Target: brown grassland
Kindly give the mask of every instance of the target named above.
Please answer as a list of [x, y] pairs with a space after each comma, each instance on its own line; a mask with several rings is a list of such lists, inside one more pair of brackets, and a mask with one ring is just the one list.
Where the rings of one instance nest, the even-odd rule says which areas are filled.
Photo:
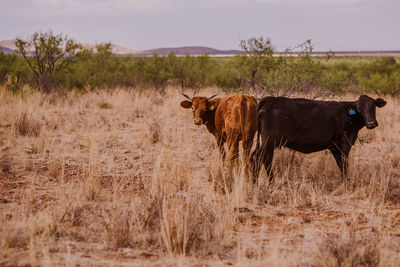
[[[140, 266], [147, 265], [170, 266], [220, 266], [225, 265], [248, 266], [400, 266], [400, 99], [386, 97], [388, 104], [377, 112], [378, 127], [373, 130], [362, 129], [350, 155], [349, 180], [343, 181], [332, 155], [325, 151], [307, 155], [284, 149], [277, 151], [274, 161], [275, 183], [269, 185], [265, 172], [261, 172], [258, 185], [248, 184], [242, 170], [231, 175], [224, 163], [220, 162], [214, 137], [209, 134], [204, 126], [198, 127], [193, 124], [192, 113], [179, 105], [184, 98], [171, 87], [163, 97], [154, 91], [117, 90], [55, 96], [33, 93], [22, 97], [0, 90], [0, 266]], [[206, 95], [215, 92], [216, 88], [209, 88], [200, 93]], [[233, 183], [231, 192], [222, 193], [229, 183]], [[358, 96], [345, 96], [347, 100]]]

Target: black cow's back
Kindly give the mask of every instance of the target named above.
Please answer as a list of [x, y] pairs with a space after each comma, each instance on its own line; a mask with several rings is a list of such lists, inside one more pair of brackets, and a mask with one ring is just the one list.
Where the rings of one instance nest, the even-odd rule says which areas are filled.
[[292, 149], [305, 153], [309, 153], [322, 150], [328, 148], [337, 137], [339, 133], [343, 131], [344, 123], [346, 119], [345, 112], [341, 103], [333, 101], [319, 101], [304, 99], [290, 99], [282, 97], [266, 97], [260, 101], [258, 108], [258, 118], [263, 135], [263, 139], [267, 138], [272, 141], [277, 145], [283, 145]]

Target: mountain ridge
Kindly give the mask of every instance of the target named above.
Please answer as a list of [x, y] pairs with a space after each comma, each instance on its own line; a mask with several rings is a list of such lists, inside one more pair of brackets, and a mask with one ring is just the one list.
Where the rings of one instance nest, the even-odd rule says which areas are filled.
[[[222, 50], [204, 46], [193, 46], [171, 47], [166, 47], [144, 50], [140, 50], [123, 47], [112, 43], [112, 53], [117, 56], [151, 56], [152, 54], [156, 54], [164, 56], [172, 52], [179, 56], [188, 54], [191, 55], [198, 55], [207, 54], [217, 56], [230, 56], [244, 53], [244, 51], [232, 49], [228, 50]], [[361, 50], [341, 51], [330, 51], [339, 56], [400, 56], [400, 50]], [[12, 53], [16, 50], [15, 39], [10, 40], [4, 40], [0, 41], [0, 52], [8, 53]], [[84, 48], [91, 49], [96, 53], [96, 44], [84, 43], [80, 43]], [[318, 56], [326, 54], [329, 51], [316, 51], [310, 53], [314, 56]], [[273, 54], [277, 56], [284, 54], [285, 53], [277, 51]], [[28, 49], [28, 52], [32, 52], [32, 49]]]
[[209, 54], [216, 55], [221, 55], [236, 54], [243, 53], [243, 51], [237, 50], [221, 50], [209, 47], [203, 46], [185, 46], [181, 47], [169, 47], [152, 49], [141, 51], [145, 54], [151, 54], [156, 53], [160, 55], [167, 55], [172, 52], [173, 52], [178, 55], [192, 54], [193, 55]]

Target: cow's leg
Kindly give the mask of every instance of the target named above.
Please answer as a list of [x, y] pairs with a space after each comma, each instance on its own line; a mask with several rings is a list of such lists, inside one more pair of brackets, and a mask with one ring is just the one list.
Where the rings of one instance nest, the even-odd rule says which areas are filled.
[[267, 141], [262, 147], [261, 155], [262, 161], [269, 177], [269, 182], [271, 183], [273, 179], [272, 162], [274, 153], [274, 149], [275, 147], [273, 142], [269, 142]]
[[249, 159], [250, 152], [253, 142], [253, 138], [247, 138], [242, 141], [243, 151], [243, 165], [245, 169], [245, 173], [247, 177], [249, 177], [250, 157]]
[[224, 147], [225, 139], [223, 137], [219, 137], [218, 139], [217, 137], [217, 143], [222, 161], [225, 161], [226, 155], [225, 149]]
[[252, 180], [253, 184], [257, 183], [260, 167], [260, 162], [261, 158], [260, 157], [261, 149], [256, 147], [254, 151], [252, 153], [250, 157], [250, 158], [249, 166], [251, 170]]
[[228, 145], [228, 171], [229, 175], [228, 176], [226, 181], [225, 179], [225, 186], [227, 191], [231, 192], [234, 180], [233, 177], [233, 170], [234, 168], [237, 172], [238, 170], [238, 164], [237, 160], [238, 160], [239, 141], [231, 138], [230, 137], [227, 141]]
[[[261, 145], [261, 148], [254, 154], [258, 154], [258, 160], [262, 162], [263, 163], [269, 177], [269, 182], [271, 183], [274, 176], [274, 174], [272, 170], [272, 160], [274, 157], [274, 151], [275, 147], [274, 142], [267, 140]], [[259, 164], [256, 161], [256, 165]]]
[[258, 161], [259, 157], [258, 156], [258, 151], [257, 146], [254, 151], [251, 153], [250, 160], [249, 164], [250, 166], [252, 178], [253, 183], [256, 183], [257, 181], [258, 174], [259, 170]]
[[330, 150], [335, 159], [336, 162], [341, 172], [343, 178], [346, 177], [347, 177], [348, 171], [348, 156], [350, 149], [343, 148], [345, 149], [343, 150], [342, 150], [338, 148], [335, 148]]
[[217, 177], [218, 177], [214, 182], [214, 189], [217, 191], [225, 192], [230, 191], [229, 187], [230, 189], [229, 183], [225, 183], [227, 182], [220, 178], [224, 177], [223, 172], [223, 166], [225, 165], [226, 153], [224, 146], [226, 139], [223, 135], [219, 135], [221, 136], [216, 137], [217, 144], [219, 150], [220, 162], [218, 166], [218, 172]]
[[237, 139], [233, 139], [229, 144], [228, 160], [231, 167], [233, 167], [237, 170], [238, 170], [238, 166], [239, 150], [239, 140]]
[[238, 170], [238, 166], [239, 148], [239, 138], [238, 134], [233, 131], [229, 131], [231, 132], [227, 139], [228, 147], [228, 161], [229, 167], [231, 170], [234, 166], [236, 170]]
[[264, 162], [264, 148], [266, 143], [265, 141], [261, 141], [261, 146], [259, 142], [257, 142], [257, 144], [254, 150], [251, 154], [250, 159], [250, 166], [252, 173], [252, 177], [253, 183], [256, 183], [257, 182], [260, 169], [261, 166]]

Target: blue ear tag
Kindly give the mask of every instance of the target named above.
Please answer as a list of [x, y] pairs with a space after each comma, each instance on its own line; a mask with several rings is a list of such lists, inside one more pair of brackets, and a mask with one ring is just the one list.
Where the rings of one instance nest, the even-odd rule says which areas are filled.
[[355, 115], [356, 113], [356, 111], [352, 109], [349, 110], [349, 115]]

